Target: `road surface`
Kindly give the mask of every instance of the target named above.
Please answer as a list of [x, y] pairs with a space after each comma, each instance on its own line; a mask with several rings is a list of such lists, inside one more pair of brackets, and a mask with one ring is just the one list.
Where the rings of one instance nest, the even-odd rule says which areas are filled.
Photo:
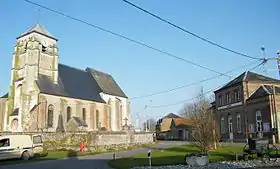
[[[45, 161], [30, 163], [25, 163], [12, 165], [8, 165], [0, 166], [0, 169], [112, 169], [108, 166], [107, 162], [113, 158], [113, 153], [104, 153], [106, 154], [102, 154], [91, 156], [72, 158], [56, 160], [49, 161]], [[186, 142], [176, 141], [162, 141], [150, 148], [140, 148], [137, 149], [124, 152], [120, 152], [116, 154], [117, 158], [132, 156], [139, 154], [147, 153], [149, 149], [153, 150], [164, 149], [175, 146], [179, 146], [185, 144], [186, 144]]]

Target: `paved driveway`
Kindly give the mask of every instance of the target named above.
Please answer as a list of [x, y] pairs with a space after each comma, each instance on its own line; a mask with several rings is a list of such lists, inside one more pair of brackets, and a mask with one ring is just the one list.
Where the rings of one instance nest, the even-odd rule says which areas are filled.
[[[107, 162], [113, 157], [113, 153], [108, 153], [104, 154], [101, 154], [93, 156], [74, 158], [63, 159], [51, 161], [45, 161], [33, 163], [28, 163], [18, 164], [12, 165], [0, 166], [0, 169], [112, 169], [108, 166]], [[165, 149], [170, 147], [177, 146], [185, 144], [187, 144], [187, 142], [175, 141], [163, 141], [151, 148], [152, 151], [160, 149]], [[132, 150], [125, 152], [120, 152], [116, 154], [118, 158], [137, 155], [138, 154], [148, 153], [147, 152], [149, 148], [137, 148], [139, 149]]]

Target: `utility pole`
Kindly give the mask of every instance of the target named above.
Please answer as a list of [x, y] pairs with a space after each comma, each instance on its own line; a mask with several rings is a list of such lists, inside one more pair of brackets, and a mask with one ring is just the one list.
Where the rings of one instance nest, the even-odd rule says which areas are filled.
[[277, 64], [279, 75], [280, 77], [280, 51], [278, 49], [277, 54]]
[[145, 132], [149, 131], [148, 130], [147, 119], [147, 110], [148, 106], [146, 104], [145, 109], [145, 122], [144, 120], [145, 128]]
[[[276, 124], [277, 138], [277, 143], [279, 143], [280, 141], [280, 135], [279, 126], [279, 122], [280, 120], [278, 118], [278, 113], [276, 107], [275, 92], [275, 86], [274, 88], [274, 97], [275, 111], [275, 118]], [[280, 77], [280, 65], [279, 61], [280, 57], [280, 51], [277, 51], [277, 62], [278, 66], [277, 64], [278, 68], [279, 75]]]
[[[148, 131], [148, 124], [149, 122], [147, 114], [148, 114], [148, 104], [146, 104], [145, 109], [146, 120], [145, 121], [145, 129], [147, 133]], [[150, 103], [153, 101], [151, 100], [148, 102]], [[150, 128], [149, 129], [150, 131]]]

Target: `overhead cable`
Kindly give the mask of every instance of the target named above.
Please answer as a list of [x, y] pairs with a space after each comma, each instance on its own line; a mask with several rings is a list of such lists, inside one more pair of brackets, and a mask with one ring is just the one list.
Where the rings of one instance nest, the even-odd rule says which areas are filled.
[[140, 45], [158, 52], [165, 55], [179, 60], [187, 63], [201, 68], [224, 76], [229, 76], [222, 73], [210, 68], [199, 64], [194, 62], [178, 56], [174, 54], [170, 53], [158, 48], [151, 46], [147, 44], [123, 35], [119, 33], [114, 32], [108, 29], [106, 29], [88, 22], [84, 20], [74, 17], [59, 11], [42, 5], [32, 1], [28, 0], [22, 0], [28, 3], [39, 7], [52, 12], [60, 15], [65, 17], [87, 25], [95, 28], [102, 31], [110, 34], [121, 38], [129, 41]]
[[[145, 98], [157, 95], [166, 93], [178, 90], [184, 88], [192, 86], [198, 84], [208, 81], [216, 79], [222, 76], [218, 75], [214, 75], [216, 76], [212, 76], [208, 78], [198, 81], [188, 84], [187, 84], [173, 88], [166, 90], [156, 92], [149, 94], [139, 96], [131, 97], [130, 100], [140, 99], [141, 98]], [[243, 69], [249, 66], [253, 65], [258, 62], [260, 61], [254, 61], [246, 65], [243, 65], [233, 69], [226, 72], [224, 72], [224, 74], [228, 74], [238, 70], [241, 69]], [[256, 65], [259, 66], [259, 65], [260, 64]]]
[[212, 41], [208, 39], [198, 35], [190, 31], [186, 30], [186, 29], [171, 22], [143, 8], [139, 6], [134, 4], [131, 2], [127, 0], [121, 0], [124, 2], [127, 4], [128, 4], [151, 16], [158, 19], [167, 24], [171, 25], [171, 26], [176, 28], [182, 31], [199, 39], [212, 45], [222, 49], [229, 52], [248, 58], [258, 60], [262, 60], [261, 58], [257, 58], [257, 57], [250, 56], [246, 54], [241, 53], [226, 47], [225, 46]]
[[[217, 90], [221, 87], [225, 85], [225, 84], [223, 85], [218, 86], [220, 87], [215, 87], [215, 88], [203, 93], [204, 94], [202, 94], [198, 96], [194, 97], [181, 101], [169, 104], [161, 105], [150, 105], [147, 107], [153, 108], [157, 108], [168, 107], [180, 104], [190, 102], [188, 101], [193, 101], [193, 100], [205, 95], [213, 92]], [[250, 71], [254, 70], [254, 69], [263, 64], [263, 62], [261, 63], [249, 70]]]

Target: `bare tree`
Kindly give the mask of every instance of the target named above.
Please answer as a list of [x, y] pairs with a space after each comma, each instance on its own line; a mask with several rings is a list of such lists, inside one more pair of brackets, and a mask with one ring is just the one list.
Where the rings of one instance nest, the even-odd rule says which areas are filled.
[[205, 98], [203, 94], [204, 93], [200, 93], [197, 98], [199, 98], [192, 104], [187, 105], [188, 115], [192, 120], [193, 122], [192, 126], [193, 126], [191, 134], [195, 142], [200, 149], [200, 150], [203, 154], [207, 154], [209, 150], [209, 148], [215, 145], [218, 139], [218, 135], [217, 134], [215, 116], [213, 111], [211, 108], [210, 103], [210, 99]]

